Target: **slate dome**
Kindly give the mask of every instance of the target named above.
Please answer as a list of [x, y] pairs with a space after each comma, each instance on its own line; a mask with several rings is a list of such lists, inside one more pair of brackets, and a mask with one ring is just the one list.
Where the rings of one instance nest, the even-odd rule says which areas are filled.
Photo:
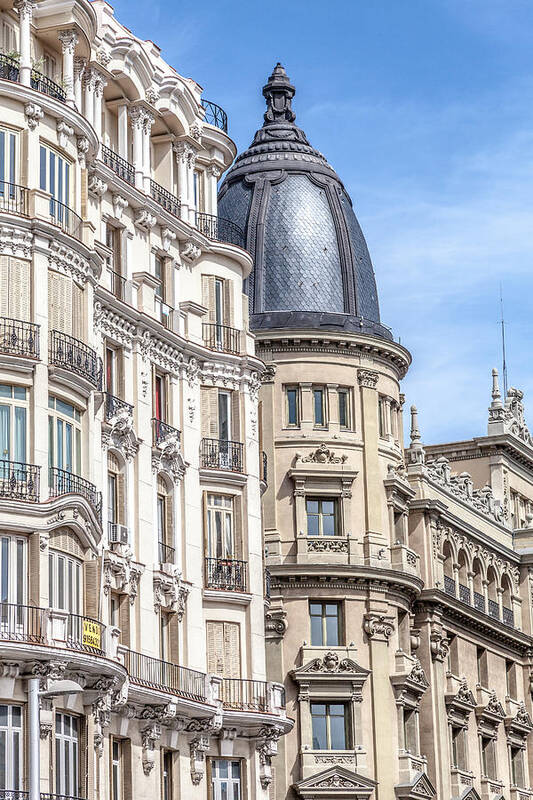
[[364, 236], [354, 213], [351, 200], [338, 176], [322, 154], [310, 145], [303, 130], [296, 126], [291, 103], [295, 90], [282, 65], [278, 62], [262, 91], [267, 105], [262, 128], [257, 131], [250, 147], [238, 156], [220, 187], [218, 207], [219, 216], [230, 220], [243, 229], [247, 248], [254, 258], [254, 268], [244, 287], [250, 299], [250, 325], [252, 329], [278, 328], [301, 329], [315, 328], [361, 332], [391, 339], [393, 335], [380, 322], [377, 288], [372, 264]]

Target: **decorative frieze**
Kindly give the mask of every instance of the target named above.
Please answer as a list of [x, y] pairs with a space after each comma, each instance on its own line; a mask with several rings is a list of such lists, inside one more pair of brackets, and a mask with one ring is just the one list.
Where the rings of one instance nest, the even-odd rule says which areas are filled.
[[307, 552], [314, 552], [343, 553], [347, 554], [349, 549], [347, 539], [316, 537], [307, 539]]

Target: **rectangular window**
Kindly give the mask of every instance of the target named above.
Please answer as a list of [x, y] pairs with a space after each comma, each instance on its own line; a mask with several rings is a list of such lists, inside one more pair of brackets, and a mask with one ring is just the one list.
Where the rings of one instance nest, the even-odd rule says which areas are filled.
[[521, 788], [525, 788], [524, 762], [523, 751], [521, 748], [512, 746], [510, 748], [511, 776], [511, 785]]
[[496, 771], [495, 750], [495, 740], [489, 737], [481, 736], [480, 739], [481, 747], [482, 769], [482, 776], [492, 779], [497, 779]]
[[287, 426], [297, 426], [300, 424], [299, 405], [299, 392], [297, 387], [286, 387], [287, 409]]
[[16, 196], [16, 191], [14, 186], [17, 182], [18, 174], [18, 135], [8, 129], [0, 127], [0, 197], [5, 200], [15, 200]]
[[70, 557], [64, 553], [50, 550], [49, 555], [49, 603], [51, 608], [63, 610], [75, 615], [80, 614], [82, 590], [82, 576], [81, 563], [76, 559]]
[[477, 662], [477, 673], [478, 683], [482, 686], [486, 688], [488, 685], [488, 673], [487, 656], [487, 652], [483, 647], [478, 647], [476, 652]]
[[341, 608], [340, 603], [319, 602], [321, 603], [310, 602], [309, 608], [311, 628], [311, 646], [327, 646], [334, 647], [341, 645]]
[[120, 628], [120, 608], [121, 602], [120, 595], [114, 592], [110, 593], [110, 625], [116, 628]]
[[312, 730], [313, 740], [313, 750], [345, 750], [350, 748], [350, 744], [348, 732], [348, 708], [346, 704], [320, 703], [311, 703]]
[[378, 412], [379, 434], [379, 438], [385, 438], [387, 435], [386, 410], [386, 401], [385, 397], [380, 396], [378, 402]]
[[78, 729], [80, 720], [72, 715], [56, 712], [55, 739], [56, 757], [55, 772], [56, 794], [74, 797], [79, 797], [79, 734]]
[[163, 302], [165, 301], [165, 294], [164, 267], [164, 260], [160, 256], [156, 255], [154, 257], [154, 274], [157, 281], [157, 284], [155, 288], [155, 294], [156, 298]]
[[113, 738], [111, 744], [112, 755], [111, 772], [111, 796], [112, 800], [122, 800], [123, 796], [123, 776], [122, 741]]
[[306, 501], [307, 525], [307, 532], [308, 536], [333, 536], [338, 535], [338, 523], [337, 500], [333, 499], [316, 497], [307, 497]]
[[314, 422], [315, 426], [325, 426], [325, 393], [323, 388], [314, 388], [313, 391], [314, 415]]
[[27, 463], [27, 419], [29, 414], [28, 391], [24, 388], [0, 383], [0, 460], [23, 462]]
[[22, 790], [23, 786], [24, 748], [22, 725], [22, 710], [21, 706], [1, 704], [0, 709], [0, 790]]
[[[56, 413], [49, 414], [49, 466], [79, 475], [81, 471], [81, 414], [75, 407], [57, 398], [49, 396], [49, 409]], [[63, 492], [68, 491], [68, 479], [62, 475], [59, 488]]]
[[452, 766], [458, 769], [465, 770], [467, 769], [466, 759], [465, 736], [465, 731], [462, 727], [456, 726], [451, 726], [450, 732], [451, 738]]
[[172, 800], [173, 796], [173, 752], [169, 750], [162, 750], [161, 769], [161, 800]]
[[417, 721], [416, 713], [414, 709], [404, 708], [403, 713], [404, 741], [404, 745], [406, 750], [415, 755], [418, 755], [418, 744]]
[[162, 610], [160, 610], [160, 655], [161, 660], [166, 662], [170, 661], [170, 634], [171, 614]]
[[211, 759], [211, 765], [212, 787], [212, 800], [242, 800], [241, 768], [240, 761], [235, 760], [217, 759]]
[[506, 660], [506, 683], [507, 695], [511, 698], [516, 700], [517, 692], [517, 687], [516, 676], [515, 663], [511, 660]]
[[[0, 539], [0, 599], [2, 604], [11, 604], [22, 605], [26, 603], [26, 593], [27, 589], [26, 582], [26, 540], [21, 537], [2, 535]], [[2, 622], [5, 624], [9, 618], [7, 607], [2, 614]]]
[[51, 193], [50, 208], [50, 215], [57, 222], [69, 222], [71, 189], [70, 185], [71, 163], [58, 153], [41, 144], [40, 149], [40, 189]]
[[167, 381], [166, 376], [156, 373], [154, 379], [153, 416], [154, 414], [155, 419], [166, 422], [168, 421], [167, 416]]
[[233, 500], [230, 496], [207, 494], [207, 530], [208, 558], [221, 559], [233, 559], [235, 555], [233, 508]]
[[350, 418], [349, 414], [350, 410], [349, 403], [349, 393], [347, 389], [338, 389], [338, 400], [339, 422], [340, 427], [346, 429], [350, 427]]

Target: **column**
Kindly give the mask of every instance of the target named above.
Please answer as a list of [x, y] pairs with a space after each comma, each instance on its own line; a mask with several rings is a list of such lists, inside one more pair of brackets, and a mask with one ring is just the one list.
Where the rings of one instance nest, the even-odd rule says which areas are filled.
[[127, 161], [129, 161], [128, 145], [128, 107], [126, 103], [119, 105], [117, 111], [118, 117], [118, 155]]
[[197, 152], [191, 147], [189, 147], [187, 157], [187, 178], [188, 186], [189, 208], [189, 221], [190, 225], [195, 226], [196, 224], [196, 207], [194, 185], [194, 170]]
[[73, 60], [73, 87], [75, 107], [81, 112], [83, 103], [82, 88], [82, 76], [86, 63], [86, 59], [79, 57], [75, 57]]
[[104, 88], [107, 84], [102, 74], [95, 71], [93, 100], [94, 104], [93, 125], [99, 141], [100, 141], [102, 133], [102, 101]]
[[133, 164], [135, 171], [135, 183], [136, 187], [142, 190], [144, 177], [143, 170], [143, 144], [142, 140], [144, 113], [142, 109], [137, 106], [129, 108], [129, 112], [132, 125], [133, 143]]
[[19, 17], [20, 29], [19, 33], [20, 41], [20, 84], [27, 86], [31, 86], [31, 26], [32, 14], [35, 4], [33, 0], [17, 0], [15, 6], [19, 13]]
[[66, 90], [66, 98], [68, 106], [75, 107], [74, 78], [74, 53], [78, 38], [77, 32], [73, 29], [59, 31], [58, 37], [61, 44], [63, 57], [63, 79]]
[[150, 194], [151, 168], [151, 151], [150, 142], [151, 128], [155, 120], [153, 114], [147, 111], [144, 113], [143, 126], [142, 151], [144, 179], [144, 189], [147, 194]]
[[29, 730], [29, 800], [40, 800], [40, 712], [39, 699], [40, 677], [33, 677], [28, 679], [28, 708]]
[[379, 377], [378, 373], [367, 369], [358, 369], [358, 381], [360, 389], [362, 416], [362, 429], [364, 445], [363, 457], [364, 461], [364, 485], [365, 495], [366, 529], [364, 539], [364, 557], [367, 564], [380, 564], [380, 554], [387, 553], [386, 549], [389, 544], [389, 537], [384, 534], [383, 505], [383, 478], [381, 472], [378, 451], [378, 401], [376, 389]]
[[180, 141], [175, 143], [173, 147], [178, 168], [178, 195], [181, 205], [181, 218], [188, 222], [189, 214], [189, 203], [187, 177], [187, 146], [185, 142]]
[[95, 74], [93, 68], [87, 67], [84, 71], [83, 76], [84, 98], [84, 116], [92, 127], [94, 124], [94, 100], [95, 78]]
[[209, 213], [216, 216], [217, 214], [217, 183], [221, 174], [221, 170], [218, 165], [213, 163], [211, 164], [206, 172], [208, 179], [207, 195], [208, 199], [208, 204], [207, 209]]

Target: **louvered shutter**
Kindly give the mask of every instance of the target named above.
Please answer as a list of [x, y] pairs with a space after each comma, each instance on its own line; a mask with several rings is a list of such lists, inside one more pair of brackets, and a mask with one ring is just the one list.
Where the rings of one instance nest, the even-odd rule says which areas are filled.
[[132, 783], [132, 770], [133, 766], [132, 761], [132, 753], [131, 740], [122, 740], [123, 775], [123, 800], [133, 800]]
[[122, 472], [117, 475], [117, 518], [119, 524], [124, 525], [125, 523], [125, 477]]
[[215, 309], [216, 305], [215, 300], [215, 277], [211, 275], [202, 275], [202, 289], [203, 305], [208, 308], [208, 319], [210, 323], [216, 322], [216, 318]]
[[202, 436], [206, 438], [218, 439], [219, 435], [218, 416], [218, 390], [215, 388], [201, 387], [201, 414]]
[[85, 612], [86, 616], [96, 619], [99, 619], [99, 602], [100, 592], [99, 569], [99, 559], [89, 561], [85, 561], [83, 565], [84, 569], [84, 584]]
[[239, 624], [236, 623], [224, 622], [224, 657], [225, 665], [224, 676], [230, 678], [240, 678], [241, 674], [240, 657], [240, 635]]
[[41, 606], [40, 597], [40, 580], [41, 572], [40, 559], [39, 534], [35, 533], [29, 536], [28, 549], [28, 571], [29, 575], [28, 590], [28, 600], [30, 605]]
[[203, 438], [209, 437], [210, 433], [209, 422], [209, 390], [205, 387], [201, 387], [200, 393], [201, 415], [201, 433]]
[[49, 329], [63, 332], [71, 335], [73, 334], [72, 317], [72, 283], [71, 279], [50, 270], [48, 274], [49, 304]]
[[219, 675], [224, 675], [224, 623], [217, 621], [206, 622], [207, 644], [207, 672]]
[[233, 440], [238, 442], [241, 441], [240, 426], [240, 393], [237, 391], [231, 391], [231, 398], [232, 434]]
[[121, 632], [121, 643], [127, 647], [130, 647], [130, 611], [129, 596], [125, 594], [121, 594], [119, 602], [119, 625]]
[[234, 282], [231, 280], [224, 280], [224, 323], [234, 328]]
[[85, 338], [84, 334], [83, 303], [83, 291], [77, 284], [73, 283], [72, 286], [72, 335], [76, 338], [83, 341]]
[[173, 523], [173, 496], [170, 494], [166, 494], [165, 507], [166, 521], [165, 531], [165, 535], [166, 539], [165, 544], [172, 547], [174, 546]]
[[170, 657], [171, 662], [175, 664], [179, 664], [179, 626], [177, 614], [173, 613], [170, 617], [169, 623], [169, 635]]
[[242, 497], [238, 496], [233, 498], [233, 536], [234, 558], [238, 560], [242, 560], [244, 534], [243, 530]]
[[10, 317], [10, 309], [9, 298], [10, 294], [9, 287], [9, 256], [0, 256], [0, 316], [5, 317]]

